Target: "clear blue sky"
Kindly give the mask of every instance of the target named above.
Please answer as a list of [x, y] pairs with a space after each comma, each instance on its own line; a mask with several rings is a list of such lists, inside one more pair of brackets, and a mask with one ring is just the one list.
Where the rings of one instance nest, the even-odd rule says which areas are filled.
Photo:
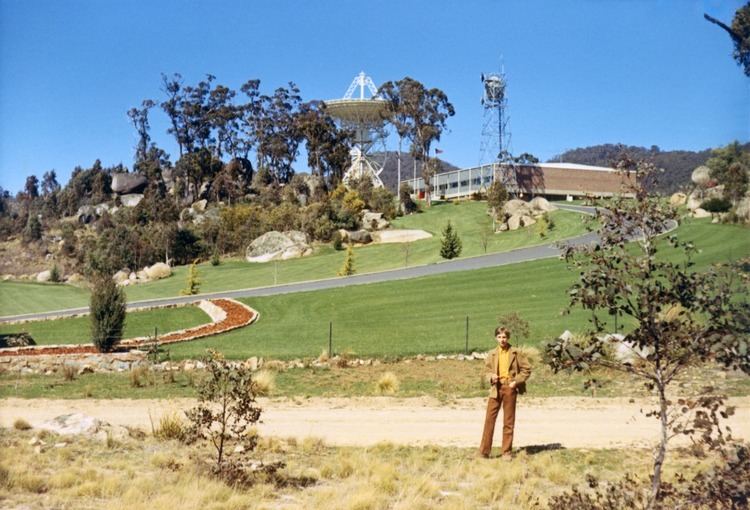
[[[501, 55], [509, 82], [509, 109], [513, 152], [531, 152], [544, 160], [567, 149], [608, 142], [696, 150], [750, 139], [750, 83], [731, 57], [732, 44], [726, 33], [701, 18], [705, 11], [729, 23], [742, 0], [422, 1], [344, 2], [324, 1], [174, 1], [74, 0], [68, 1], [0, 0], [0, 186], [14, 192], [22, 187], [26, 176], [55, 169], [64, 183], [76, 165], [87, 167], [98, 157], [105, 166], [121, 163], [131, 167], [136, 137], [125, 112], [146, 98], [161, 100], [160, 73], [180, 72], [191, 85], [210, 72], [221, 83], [235, 89], [248, 79], [259, 78], [266, 93], [291, 80], [298, 84], [305, 99], [340, 98], [355, 75], [363, 69], [379, 84], [409, 76], [445, 91], [457, 110], [439, 146], [446, 160], [464, 167], [478, 162], [482, 118], [480, 72], [499, 69]], [[177, 147], [166, 132], [166, 118], [160, 110], [152, 114], [152, 137], [176, 159]], [[297, 170], [305, 171], [304, 159], [298, 160]]]

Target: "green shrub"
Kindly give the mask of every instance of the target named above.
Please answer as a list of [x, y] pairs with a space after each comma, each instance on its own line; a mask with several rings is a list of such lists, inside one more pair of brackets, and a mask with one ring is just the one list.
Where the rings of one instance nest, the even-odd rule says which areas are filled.
[[59, 269], [57, 265], [55, 264], [51, 267], [50, 274], [50, 281], [56, 283], [60, 282], [61, 280], [61, 274]]
[[441, 242], [440, 257], [447, 259], [452, 259], [458, 257], [462, 250], [462, 241], [449, 220], [443, 232], [443, 236]]
[[110, 275], [101, 275], [95, 279], [90, 302], [91, 330], [92, 341], [99, 351], [104, 352], [111, 351], [122, 338], [126, 312], [126, 301], [124, 291], [117, 286]]
[[727, 198], [715, 197], [702, 202], [701, 208], [708, 212], [715, 213], [721, 213], [726, 212], [730, 210], [732, 206], [731, 202]]

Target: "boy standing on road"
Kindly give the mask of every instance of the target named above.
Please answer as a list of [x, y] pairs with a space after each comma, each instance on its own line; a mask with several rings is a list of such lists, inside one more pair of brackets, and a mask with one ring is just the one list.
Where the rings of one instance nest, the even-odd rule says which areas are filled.
[[480, 456], [488, 459], [491, 451], [496, 420], [501, 406], [503, 410], [503, 425], [502, 458], [506, 460], [511, 460], [511, 454], [515, 417], [516, 399], [518, 394], [525, 394], [525, 383], [531, 372], [531, 367], [526, 357], [509, 343], [510, 331], [504, 327], [499, 327], [494, 330], [497, 347], [488, 353], [485, 360], [485, 378], [490, 384], [490, 389], [482, 438], [479, 451]]

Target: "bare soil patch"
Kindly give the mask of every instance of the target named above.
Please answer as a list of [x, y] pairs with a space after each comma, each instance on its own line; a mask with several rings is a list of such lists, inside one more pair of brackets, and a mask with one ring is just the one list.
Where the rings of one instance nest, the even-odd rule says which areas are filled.
[[[262, 399], [263, 416], [259, 430], [262, 435], [298, 438], [321, 438], [328, 444], [338, 446], [368, 446], [385, 442], [402, 445], [428, 445], [466, 447], [477, 446], [480, 437], [486, 402], [484, 398], [459, 399], [445, 404], [431, 398], [407, 398], [372, 397], [356, 398]], [[515, 447], [557, 444], [564, 448], [623, 448], [637, 446], [652, 446], [658, 437], [658, 422], [652, 418], [646, 418], [642, 411], [652, 408], [653, 402], [647, 399], [556, 397], [518, 400]], [[10, 427], [16, 418], [23, 418], [33, 426], [61, 414], [79, 412], [99, 418], [115, 425], [137, 426], [147, 430], [165, 413], [185, 410], [195, 404], [193, 399], [151, 400], [60, 400], [11, 398], [0, 401], [0, 425]], [[736, 414], [727, 421], [736, 438], [750, 439], [750, 396], [729, 399], [730, 405], [736, 406]], [[685, 440], [677, 438], [675, 444], [685, 444]]]

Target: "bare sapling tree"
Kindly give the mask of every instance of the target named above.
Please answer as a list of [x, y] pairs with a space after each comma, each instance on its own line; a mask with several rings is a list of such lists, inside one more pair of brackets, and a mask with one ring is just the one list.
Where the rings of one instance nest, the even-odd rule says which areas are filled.
[[[581, 276], [570, 289], [570, 308], [580, 307], [591, 312], [591, 327], [581, 339], [557, 339], [546, 347], [547, 358], [554, 371], [563, 369], [584, 370], [601, 367], [627, 373], [640, 379], [658, 399], [658, 408], [651, 413], [660, 423], [659, 441], [654, 456], [650, 490], [646, 499], [648, 508], [658, 508], [662, 487], [662, 470], [667, 452], [668, 441], [677, 434], [695, 434], [701, 427], [697, 426], [722, 399], [713, 398], [673, 401], [667, 391], [675, 379], [691, 367], [712, 363], [750, 373], [750, 357], [748, 353], [748, 332], [750, 328], [750, 310], [747, 272], [734, 270], [727, 264], [715, 266], [703, 271], [697, 270], [693, 262], [696, 246], [664, 231], [677, 219], [676, 211], [660, 197], [649, 195], [641, 183], [655, 170], [651, 164], [624, 159], [617, 165], [629, 184], [625, 194], [614, 199], [607, 209], [599, 209], [597, 216], [602, 225], [596, 245], [569, 246], [564, 249], [564, 258]], [[622, 318], [621, 323], [632, 326], [618, 346], [632, 352], [628, 357], [612, 355], [614, 338], [606, 334], [609, 327], [605, 319], [612, 316]]]

